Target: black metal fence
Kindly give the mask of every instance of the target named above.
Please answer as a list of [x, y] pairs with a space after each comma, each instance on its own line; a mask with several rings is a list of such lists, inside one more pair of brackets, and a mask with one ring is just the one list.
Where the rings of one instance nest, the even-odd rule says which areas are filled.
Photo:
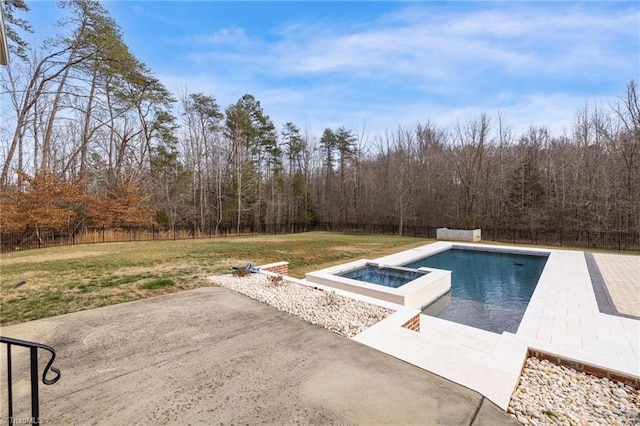
[[540, 231], [536, 230], [504, 229], [489, 228], [487, 229], [482, 229], [482, 236], [485, 240], [516, 243], [521, 243], [550, 246], [561, 246], [594, 249], [600, 249], [626, 251], [640, 251], [640, 232], [596, 231], [587, 230], [579, 231], [564, 231], [550, 230]]
[[[178, 240], [225, 237], [239, 234], [237, 228], [216, 228], [212, 226], [205, 229], [183, 228], [161, 229], [152, 227], [146, 228], [120, 228], [86, 227], [74, 232], [49, 229], [29, 229], [19, 232], [0, 232], [0, 253], [40, 248], [84, 244], [115, 242]], [[550, 246], [629, 251], [640, 251], [640, 232], [592, 231], [533, 230], [508, 228], [482, 228], [482, 239], [490, 241]], [[352, 233], [362, 233], [396, 235], [400, 232], [398, 225], [378, 224], [345, 224], [324, 222], [313, 225], [305, 224], [270, 224], [240, 228], [240, 235], [297, 233], [317, 230]], [[436, 238], [437, 227], [404, 225], [402, 235], [426, 238]]]
[[[627, 251], [640, 251], [640, 232], [594, 231], [535, 230], [507, 228], [481, 228], [482, 239], [488, 241], [550, 246]], [[321, 223], [316, 226], [317, 230], [353, 233], [361, 233], [384, 234], [390, 235], [399, 233], [399, 225], [365, 224], [347, 224]], [[402, 235], [426, 238], [436, 238], [437, 227], [427, 226], [408, 226], [404, 225]]]
[[[52, 366], [56, 356], [55, 350], [50, 346], [38, 343], [0, 336], [0, 343], [6, 344], [7, 388], [6, 394], [7, 400], [7, 415], [8, 425], [21, 424], [39, 424], [43, 423], [40, 414], [38, 359], [38, 349], [49, 352], [51, 356], [44, 369], [42, 375], [42, 382], [46, 385], [51, 385], [57, 382], [60, 378], [60, 371], [56, 368]], [[14, 417], [13, 384], [13, 357], [12, 346], [22, 347], [29, 349], [30, 360], [29, 364], [30, 370], [31, 410], [31, 417], [19, 418]], [[54, 375], [50, 378], [47, 377], [50, 372]]]

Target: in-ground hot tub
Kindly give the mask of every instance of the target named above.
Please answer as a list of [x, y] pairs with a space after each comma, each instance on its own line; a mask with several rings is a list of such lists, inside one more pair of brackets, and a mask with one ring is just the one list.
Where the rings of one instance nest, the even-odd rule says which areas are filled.
[[394, 288], [398, 288], [408, 283], [425, 275], [429, 271], [412, 269], [395, 266], [386, 266], [371, 262], [367, 262], [365, 266], [345, 272], [337, 274], [339, 276], [363, 282], [381, 285]]
[[414, 308], [421, 308], [428, 305], [449, 291], [451, 286], [451, 272], [429, 268], [410, 269], [398, 266], [377, 263], [366, 259], [356, 261], [306, 274], [306, 281], [324, 286], [347, 291]]

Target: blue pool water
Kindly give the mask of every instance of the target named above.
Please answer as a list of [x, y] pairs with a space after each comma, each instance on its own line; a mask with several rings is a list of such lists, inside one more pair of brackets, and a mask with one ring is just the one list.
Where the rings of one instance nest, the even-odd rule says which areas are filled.
[[366, 266], [347, 272], [339, 274], [339, 276], [369, 283], [381, 285], [389, 287], [397, 288], [407, 283], [425, 275], [422, 272], [385, 267], [379, 267], [376, 265], [366, 265]]
[[451, 282], [450, 305], [439, 311], [434, 312], [427, 307], [423, 313], [496, 333], [509, 332], [516, 332], [531, 297], [546, 263], [547, 256], [539, 255], [527, 255], [508, 253], [458, 249], [452, 249], [403, 265], [408, 268], [428, 267], [452, 271]]

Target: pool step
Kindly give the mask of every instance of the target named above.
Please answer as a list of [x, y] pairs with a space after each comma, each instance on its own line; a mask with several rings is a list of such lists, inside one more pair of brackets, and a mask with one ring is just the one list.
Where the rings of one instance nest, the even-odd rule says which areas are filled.
[[440, 344], [445, 341], [449, 344], [489, 354], [493, 353], [502, 335], [444, 320], [439, 318], [426, 315], [421, 315], [421, 336], [428, 341], [432, 340]]

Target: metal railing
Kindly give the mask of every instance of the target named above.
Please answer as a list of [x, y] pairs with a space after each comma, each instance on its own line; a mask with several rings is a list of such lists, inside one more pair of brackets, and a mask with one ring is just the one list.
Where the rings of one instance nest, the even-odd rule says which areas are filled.
[[[575, 231], [546, 229], [542, 230], [521, 229], [504, 227], [498, 228], [481, 227], [483, 241], [488, 241], [550, 246], [559, 246], [577, 248], [614, 250], [623, 251], [640, 251], [640, 232], [636, 231], [629, 232], [600, 230], [589, 230]], [[321, 230], [339, 232], [380, 234], [398, 234], [398, 226], [386, 224], [346, 224], [321, 222], [317, 224], [315, 230]], [[403, 230], [403, 235], [408, 236], [427, 238], [436, 238], [437, 227], [431, 226], [424, 226], [404, 225]], [[449, 228], [459, 228], [454, 225]]]
[[[7, 374], [8, 425], [14, 425], [17, 421], [22, 424], [41, 424], [39, 405], [39, 386], [38, 363], [38, 348], [49, 352], [51, 356], [42, 374], [42, 382], [46, 385], [51, 385], [57, 382], [60, 378], [60, 371], [56, 368], [52, 366], [56, 356], [55, 350], [50, 346], [38, 343], [0, 336], [0, 343], [6, 344]], [[12, 352], [11, 350], [13, 345], [28, 348], [30, 352], [31, 401], [31, 417], [28, 422], [24, 419], [14, 419], [13, 410], [12, 362]], [[50, 371], [56, 375], [50, 379], [46, 378]]]

